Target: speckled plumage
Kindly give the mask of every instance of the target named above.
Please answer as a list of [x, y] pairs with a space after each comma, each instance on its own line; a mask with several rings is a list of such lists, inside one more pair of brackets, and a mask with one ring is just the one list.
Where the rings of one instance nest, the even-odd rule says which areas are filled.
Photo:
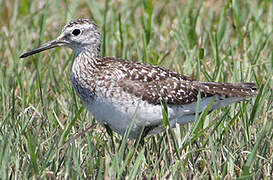
[[201, 95], [201, 100], [200, 111], [204, 110], [213, 98], [214, 100], [211, 110], [237, 102], [256, 95], [258, 91], [253, 83], [241, 83], [237, 84], [227, 83], [203, 82], [197, 81], [185, 76], [161, 67], [145, 64], [109, 57], [100, 57], [101, 35], [97, 27], [94, 22], [88, 19], [80, 19], [66, 25], [63, 30], [61, 35], [55, 40], [39, 48], [33, 50], [22, 55], [21, 57], [25, 57], [50, 48], [60, 46], [67, 46], [71, 48], [75, 51], [75, 58], [73, 63], [71, 76], [73, 85], [77, 93], [86, 107], [98, 121], [102, 125], [106, 124], [113, 130], [120, 134], [124, 134], [136, 112], [136, 118], [129, 136], [131, 138], [137, 138], [143, 126], [148, 128], [147, 136], [164, 130], [162, 123], [161, 102], [164, 101], [168, 104], [168, 116], [172, 127], [177, 123], [182, 124], [189, 122], [194, 121], [197, 97], [199, 90]]

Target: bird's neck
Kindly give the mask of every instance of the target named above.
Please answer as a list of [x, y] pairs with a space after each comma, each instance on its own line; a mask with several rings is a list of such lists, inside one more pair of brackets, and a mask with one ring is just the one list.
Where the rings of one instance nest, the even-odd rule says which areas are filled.
[[83, 48], [75, 51], [75, 55], [73, 64], [72, 69], [72, 74], [74, 74], [77, 76], [81, 75], [83, 72], [81, 71], [89, 72], [93, 72], [91, 71], [96, 70], [101, 61], [100, 52], [97, 50], [90, 48]]
[[79, 57], [77, 56], [82, 56], [86, 55], [90, 57], [91, 58], [98, 59], [100, 56], [100, 46], [98, 47], [90, 45], [89, 45], [87, 46], [86, 46], [75, 49], [75, 58]]
[[79, 95], [83, 102], [89, 102], [94, 98], [95, 94], [95, 89], [96, 85], [94, 82], [96, 72], [101, 61], [101, 59], [99, 55], [99, 53], [89, 50], [84, 50], [80, 51], [75, 51], [75, 56], [72, 68], [71, 77], [72, 83], [78, 95]]

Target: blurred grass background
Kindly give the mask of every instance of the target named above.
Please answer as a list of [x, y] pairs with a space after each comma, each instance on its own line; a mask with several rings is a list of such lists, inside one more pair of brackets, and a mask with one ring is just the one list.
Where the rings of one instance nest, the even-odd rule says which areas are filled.
[[[209, 0], [205, 1], [169, 0], [158, 1], [154, 0], [127, 1], [121, 0], [96, 1], [80, 0], [71, 1], [67, 0], [59, 1], [1, 0], [0, 5], [0, 55], [1, 59], [0, 72], [0, 167], [1, 179], [57, 178], [80, 179], [135, 179], [232, 179], [236, 178], [247, 179], [271, 179], [273, 172], [273, 135], [272, 131], [273, 111], [272, 103], [273, 99], [273, 34], [273, 0], [231, 0], [223, 1]], [[115, 133], [111, 136], [87, 113], [73, 89], [70, 80], [70, 74], [73, 57], [72, 51], [65, 48], [57, 48], [22, 60], [18, 58], [20, 54], [56, 37], [66, 23], [81, 17], [93, 18], [104, 33], [102, 55], [120, 57], [130, 60], [159, 65], [203, 81], [232, 82], [256, 82], [260, 92], [256, 98], [218, 110], [208, 115], [204, 114], [198, 118], [197, 122], [174, 128], [170, 133], [174, 135], [168, 144], [166, 132], [147, 138], [143, 147], [135, 147], [133, 141], [124, 140]], [[93, 124], [93, 128], [83, 135], [73, 138]]]

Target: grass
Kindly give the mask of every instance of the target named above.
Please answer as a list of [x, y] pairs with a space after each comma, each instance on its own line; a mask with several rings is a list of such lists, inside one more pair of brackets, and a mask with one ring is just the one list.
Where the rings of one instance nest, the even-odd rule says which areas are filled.
[[[255, 1], [240, 1], [236, 0], [220, 1], [209, 0], [205, 1], [151, 1], [49, 1], [11, 0], [0, 2], [0, 55], [1, 59], [0, 76], [0, 167], [1, 179], [43, 179], [52, 178], [87, 179], [134, 179], [165, 179], [271, 179], [273, 172], [273, 135], [272, 131], [273, 113], [273, 34], [273, 4], [271, 0]], [[197, 117], [196, 123], [188, 124], [146, 139], [144, 147], [135, 147], [134, 142], [124, 139], [115, 133], [107, 133], [106, 129], [97, 124], [91, 114], [87, 113], [72, 87], [70, 80], [70, 74], [73, 56], [71, 50], [60, 48], [36, 55], [24, 60], [18, 58], [20, 54], [56, 37], [65, 23], [80, 17], [89, 17], [95, 20], [104, 34], [102, 51], [103, 55], [121, 57], [131, 60], [160, 65], [203, 81], [232, 82], [256, 82], [260, 92], [257, 98], [217, 110], [210, 114], [204, 113]], [[81, 133], [92, 125], [94, 127], [86, 133]]]

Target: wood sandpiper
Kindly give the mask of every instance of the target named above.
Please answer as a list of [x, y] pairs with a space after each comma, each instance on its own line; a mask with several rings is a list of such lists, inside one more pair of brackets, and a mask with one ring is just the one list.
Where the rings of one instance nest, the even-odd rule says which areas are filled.
[[26, 53], [22, 54], [20, 59], [51, 48], [65, 46], [74, 50], [75, 54], [71, 76], [74, 88], [87, 110], [91, 112], [92, 114], [101, 125], [106, 125], [119, 134], [124, 135], [130, 124], [134, 115], [135, 117], [129, 136], [130, 140], [137, 138], [143, 128], [147, 129], [145, 136], [158, 133], [164, 130], [163, 122], [162, 107], [161, 103], [164, 101], [167, 106], [169, 123], [173, 127], [176, 123], [184, 124], [195, 120], [196, 104], [200, 93], [200, 112], [204, 111], [211, 102], [213, 102], [210, 110], [218, 108], [256, 96], [258, 91], [254, 83], [228, 83], [206, 82], [198, 81], [161, 67], [110, 57], [101, 57], [100, 53], [101, 47], [101, 34], [96, 24], [91, 19], [79, 19], [66, 25], [63, 29], [61, 35], [54, 40]]

